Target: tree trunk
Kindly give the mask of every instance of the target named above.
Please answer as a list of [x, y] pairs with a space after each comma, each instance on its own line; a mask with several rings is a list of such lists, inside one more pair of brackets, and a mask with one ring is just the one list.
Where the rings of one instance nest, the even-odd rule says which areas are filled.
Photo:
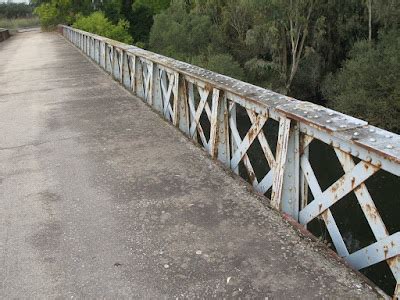
[[372, 0], [368, 0], [367, 4], [368, 8], [368, 17], [369, 29], [368, 40], [371, 44], [372, 38]]

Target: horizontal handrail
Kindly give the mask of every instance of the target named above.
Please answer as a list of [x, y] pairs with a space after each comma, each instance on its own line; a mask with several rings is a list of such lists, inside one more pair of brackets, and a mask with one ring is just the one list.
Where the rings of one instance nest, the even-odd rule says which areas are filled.
[[[109, 73], [126, 88], [161, 113], [164, 117], [205, 148], [211, 156], [218, 159], [237, 174], [247, 173], [247, 178], [257, 191], [266, 194], [270, 192], [272, 206], [291, 216], [305, 226], [313, 220], [318, 218], [323, 220], [337, 252], [357, 270], [383, 261], [387, 262], [397, 282], [395, 294], [400, 295], [400, 249], [400, 234], [390, 234], [365, 184], [366, 180], [382, 169], [400, 177], [400, 135], [370, 125], [365, 121], [313, 103], [302, 101], [226, 76], [136, 47], [60, 24], [59, 29], [62, 34]], [[377, 242], [351, 253], [345, 243], [331, 210], [333, 205], [346, 197], [350, 193], [354, 193]], [[343, 169], [344, 175], [323, 191], [309, 159], [310, 145], [313, 141], [319, 141], [332, 148]], [[264, 177], [256, 173], [250, 150], [255, 141], [259, 142], [266, 164]], [[237, 119], [239, 110], [243, 110], [250, 121], [250, 127], [243, 132]], [[270, 119], [277, 124], [275, 134]], [[275, 136], [272, 141], [267, 134]], [[310, 201], [309, 190], [313, 197]]]

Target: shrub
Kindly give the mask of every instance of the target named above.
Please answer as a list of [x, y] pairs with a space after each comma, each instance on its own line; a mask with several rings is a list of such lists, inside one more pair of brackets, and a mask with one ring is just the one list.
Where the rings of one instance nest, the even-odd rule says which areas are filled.
[[231, 55], [227, 54], [219, 54], [211, 53], [206, 56], [204, 55], [200, 55], [192, 58], [191, 63], [212, 71], [229, 76], [234, 78], [244, 80], [244, 72], [237, 61], [235, 61]]
[[43, 29], [47, 30], [51, 30], [55, 28], [59, 24], [68, 23], [66, 24], [71, 24], [74, 18], [74, 15], [72, 11], [72, 4], [71, 0], [53, 0], [50, 2], [43, 3], [34, 10], [34, 13], [39, 16], [40, 22]]
[[129, 25], [126, 20], [120, 19], [116, 25], [112, 24], [112, 22], [106, 18], [103, 12], [95, 12], [87, 16], [78, 16], [77, 19], [73, 25], [73, 27], [79, 29], [100, 35], [112, 39], [129, 44], [133, 43], [133, 40], [128, 31]]
[[328, 104], [339, 110], [354, 116], [365, 119], [374, 125], [398, 132], [400, 131], [400, 79], [399, 75], [400, 63], [400, 31], [393, 31], [386, 34], [382, 34], [379, 40], [376, 44], [372, 44], [367, 41], [357, 42], [350, 53], [350, 58], [345, 62], [343, 67], [340, 71], [333, 75], [327, 76], [324, 82], [323, 87], [324, 96], [329, 100]]
[[44, 29], [51, 29], [55, 27], [59, 22], [60, 17], [59, 17], [58, 13], [57, 8], [54, 2], [49, 2], [51, 3], [44, 3], [38, 7], [34, 10], [34, 13], [39, 16], [41, 27]]

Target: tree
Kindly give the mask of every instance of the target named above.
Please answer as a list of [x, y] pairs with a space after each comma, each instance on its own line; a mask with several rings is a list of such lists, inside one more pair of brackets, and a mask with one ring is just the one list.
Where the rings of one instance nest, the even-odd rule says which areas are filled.
[[397, 30], [393, 30], [388, 33], [381, 34], [381, 36], [377, 43], [370, 44], [367, 39], [356, 43], [343, 67], [337, 74], [328, 76], [324, 82], [323, 87], [325, 97], [329, 100], [328, 104], [334, 108], [346, 113], [360, 118], [365, 119], [374, 125], [398, 132], [400, 131], [400, 77], [398, 71], [400, 68], [400, 32]]
[[252, 5], [253, 5], [254, 13], [257, 16], [254, 27], [247, 32], [246, 42], [249, 46], [257, 49], [261, 59], [268, 60], [272, 67], [270, 70], [279, 71], [282, 82], [282, 86], [281, 90], [284, 94], [289, 92], [294, 78], [298, 70], [300, 63], [304, 56], [305, 48], [312, 45], [306, 43], [311, 31], [318, 31], [323, 26], [324, 18], [313, 18], [313, 14], [315, 7], [315, 0], [272, 0], [268, 1], [258, 0], [253, 0]]
[[149, 39], [150, 31], [153, 25], [154, 11], [149, 5], [143, 4], [139, 2], [134, 2], [131, 9], [130, 28], [130, 32], [134, 39], [141, 42], [142, 44], [146, 45]]
[[33, 3], [40, 4], [35, 9], [34, 13], [38, 15], [41, 23], [42, 28], [47, 29], [45, 30], [53, 29], [59, 24], [72, 24], [75, 20], [77, 15], [86, 15], [93, 11], [92, 0], [51, 0], [49, 1], [37, 0]]
[[50, 30], [55, 28], [59, 24], [67, 23], [72, 23], [74, 19], [74, 15], [72, 11], [72, 2], [69, 0], [53, 0], [50, 2], [43, 3], [35, 9], [34, 13], [38, 15], [40, 19], [41, 26], [46, 30]]
[[111, 21], [106, 18], [103, 12], [95, 12], [90, 15], [86, 17], [84, 16], [79, 16], [76, 21], [73, 25], [73, 27], [86, 31], [90, 32], [113, 39], [129, 44], [133, 41], [131, 36], [129, 34], [128, 29], [129, 25], [128, 22], [122, 19], [119, 20], [118, 24], [115, 25], [111, 23]]
[[150, 36], [150, 49], [156, 52], [182, 60], [220, 73], [238, 78], [244, 78], [244, 73], [243, 69], [230, 53], [224, 53], [220, 46], [214, 42], [220, 40], [222, 36], [218, 36], [221, 32], [216, 24], [212, 22], [211, 18], [207, 15], [201, 13], [202, 8], [199, 3], [189, 3], [182, 1], [172, 1], [171, 7], [160, 14], [156, 15]]
[[153, 13], [153, 14], [157, 14], [162, 12], [162, 11], [166, 9], [170, 6], [171, 0], [136, 0], [134, 4], [136, 6], [142, 5], [147, 7], [150, 8]]
[[400, 24], [400, 1], [396, 0], [380, 0], [374, 2], [376, 18], [381, 29], [388, 31], [394, 29], [399, 28]]
[[11, 19], [18, 18], [23, 18], [30, 17], [32, 16], [33, 8], [32, 6], [24, 3], [15, 3], [9, 2], [7, 3], [0, 3], [0, 17], [5, 18]]
[[371, 44], [372, 40], [372, 0], [365, 0], [368, 11], [368, 40]]
[[108, 19], [114, 24], [118, 23], [119, 19], [123, 17], [120, 12], [121, 12], [121, 2], [118, 0], [105, 0], [100, 3], [100, 10], [104, 12], [106, 18]]
[[238, 79], [244, 79], [244, 70], [239, 64], [231, 55], [227, 54], [219, 54], [211, 53], [208, 55], [202, 55], [194, 57], [191, 59], [190, 63], [218, 73], [222, 74]]
[[213, 35], [213, 26], [208, 16], [199, 15], [193, 12], [187, 12], [186, 4], [182, 1], [174, 1], [169, 9], [155, 16], [154, 20], [154, 24], [151, 30], [149, 45], [153, 51], [169, 56], [188, 61], [193, 57], [204, 53], [207, 49]]
[[[289, 5], [287, 13], [287, 20], [286, 24], [284, 25], [286, 34], [288, 34], [290, 42], [289, 47], [291, 54], [291, 65], [289, 74], [287, 76], [285, 84], [285, 92], [288, 92], [291, 86], [294, 77], [298, 69], [299, 64], [304, 52], [305, 42], [308, 36], [311, 17], [315, 4], [313, 0], [309, 1], [297, 1], [289, 0]], [[289, 24], [287, 27], [287, 21]]]

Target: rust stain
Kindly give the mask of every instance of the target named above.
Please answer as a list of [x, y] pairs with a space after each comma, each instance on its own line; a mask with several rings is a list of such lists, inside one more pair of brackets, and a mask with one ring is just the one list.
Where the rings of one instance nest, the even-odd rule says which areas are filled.
[[205, 82], [205, 84], [204, 88], [210, 92], [210, 94], [213, 89], [214, 87], [215, 86], [208, 82]]
[[256, 178], [256, 177], [255, 173], [249, 170], [248, 171], [248, 175], [251, 183], [253, 183]]
[[382, 248], [384, 249], [384, 254], [386, 260], [388, 257], [388, 246], [386, 245]]
[[387, 262], [387, 263], [390, 268], [395, 266], [396, 264], [395, 260], [397, 259], [390, 258], [392, 259], [388, 259]]
[[387, 263], [390, 268], [395, 267], [397, 267], [397, 265], [400, 261], [400, 255], [398, 255], [389, 259], [387, 259]]
[[375, 221], [379, 215], [378, 211], [377, 211], [376, 207], [368, 203], [368, 204], [365, 205], [365, 208], [366, 212], [368, 215], [370, 217]]
[[334, 193], [342, 186], [346, 179], [345, 177], [341, 177], [341, 178], [337, 180], [335, 184], [332, 186], [331, 191]]
[[251, 141], [256, 138], [260, 131], [259, 121], [260, 121], [259, 117], [258, 116], [255, 123], [257, 123], [257, 126], [251, 127], [247, 134], [248, 134], [249, 140]]
[[355, 187], [355, 177], [352, 177], [351, 180], [351, 186], [353, 190]]
[[[328, 210], [324, 210], [321, 215], [324, 220], [326, 223], [326, 225], [329, 225], [330, 221], [328, 219]], [[321, 210], [322, 203], [321, 205], [320, 203], [320, 207], [319, 209]]]

